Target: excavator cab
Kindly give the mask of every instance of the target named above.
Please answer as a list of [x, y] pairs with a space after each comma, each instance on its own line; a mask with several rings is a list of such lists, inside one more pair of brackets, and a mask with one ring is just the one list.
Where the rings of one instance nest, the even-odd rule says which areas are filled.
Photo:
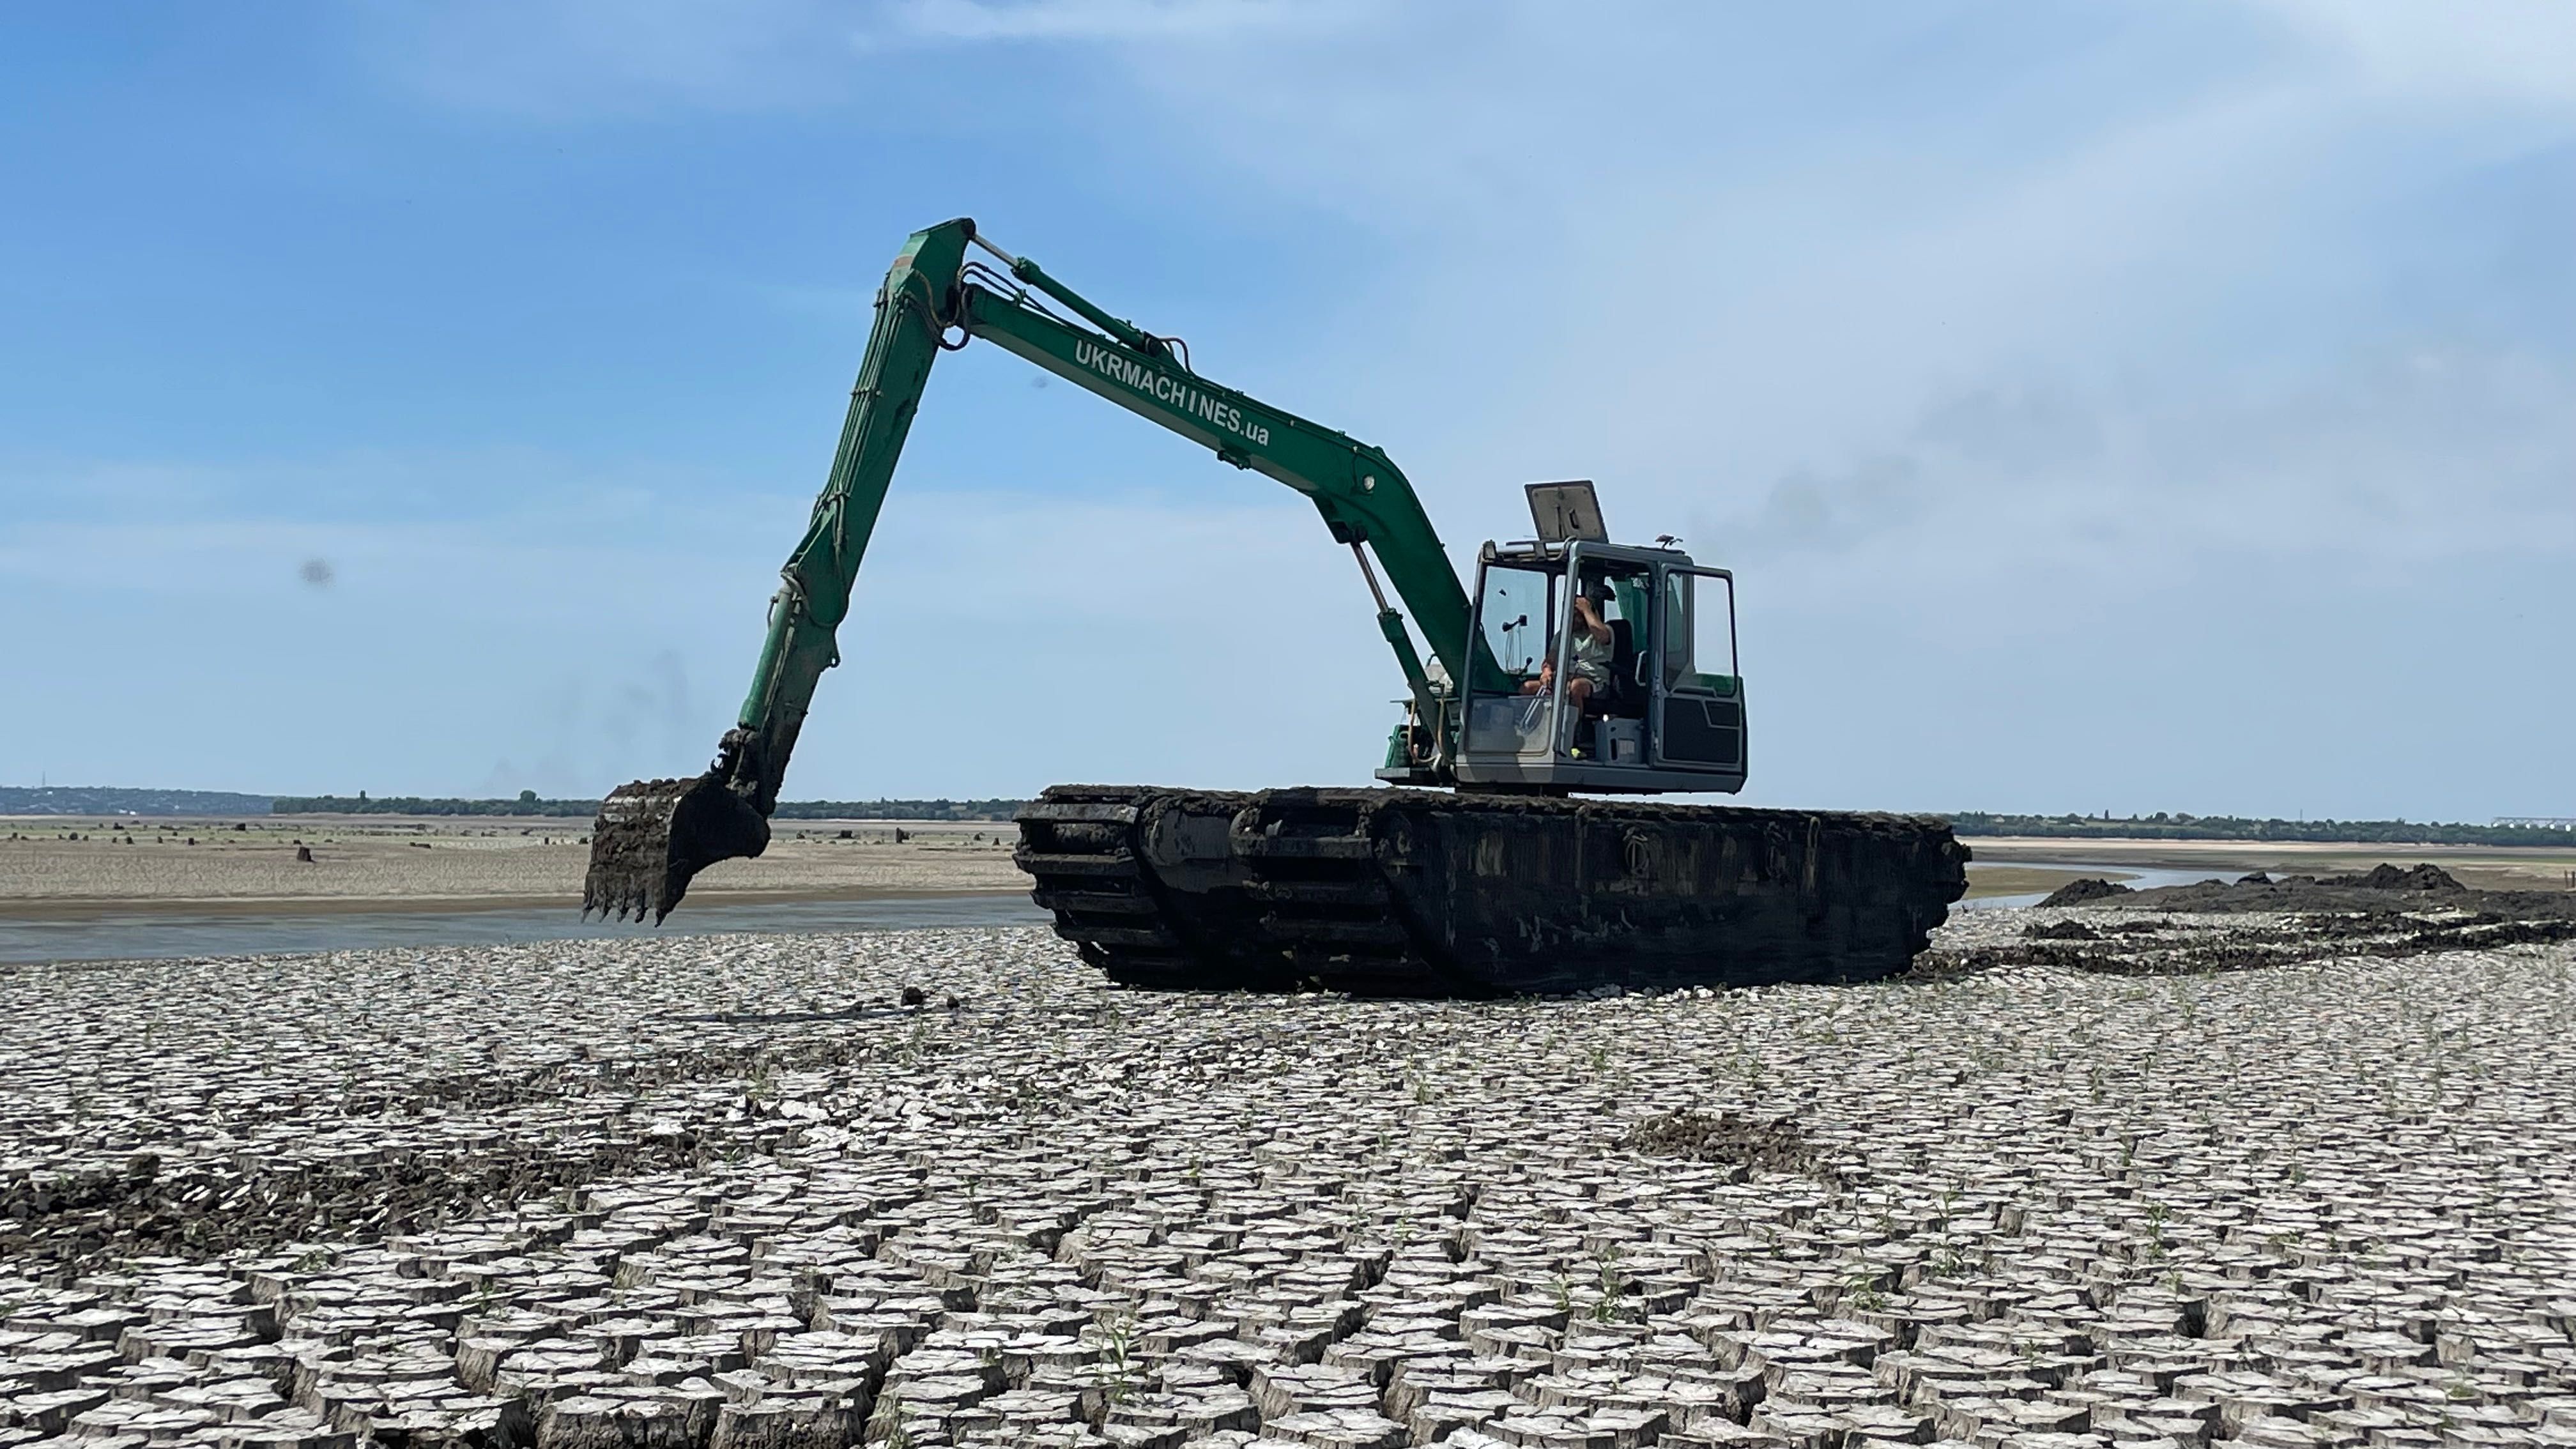
[[[1454, 773], [1462, 786], [1556, 794], [1741, 790], [1747, 771], [1742, 681], [1736, 670], [1732, 578], [1727, 570], [1700, 567], [1676, 547], [1621, 545], [1609, 541], [1589, 482], [1529, 485], [1537, 538], [1480, 549], [1471, 634], [1477, 657], [1463, 693], [1463, 727]], [[1612, 635], [1607, 654], [1577, 626], [1577, 599], [1584, 599]]]

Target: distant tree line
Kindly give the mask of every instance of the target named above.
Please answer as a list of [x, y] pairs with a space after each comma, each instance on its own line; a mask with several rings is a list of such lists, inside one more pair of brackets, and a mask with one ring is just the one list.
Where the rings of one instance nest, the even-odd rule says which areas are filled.
[[[275, 814], [373, 814], [431, 816], [535, 816], [588, 818], [595, 815], [601, 803], [595, 799], [546, 799], [524, 790], [516, 799], [484, 799], [356, 796], [276, 797], [268, 805]], [[1008, 820], [1024, 802], [1012, 799], [958, 800], [908, 800], [779, 802], [775, 818], [928, 821]]]
[[2289, 820], [2159, 813], [2149, 816], [2030, 815], [1963, 812], [1948, 816], [1959, 835], [2100, 839], [2279, 841], [2343, 843], [2576, 846], [2576, 830], [2546, 826], [2417, 822], [2398, 820]]
[[274, 814], [368, 814], [446, 816], [541, 816], [588, 817], [596, 814], [599, 800], [540, 799], [533, 791], [522, 791], [517, 799], [473, 799], [438, 797], [371, 797], [363, 791], [357, 796], [275, 797], [270, 806]]
[[269, 812], [271, 797], [233, 792], [87, 786], [0, 787], [0, 815], [127, 815], [150, 816], [206, 815], [255, 815]]
[[775, 819], [836, 819], [930, 821], [1008, 821], [1027, 801], [1016, 799], [994, 798], [962, 801], [932, 800], [826, 801], [780, 802], [774, 811]]

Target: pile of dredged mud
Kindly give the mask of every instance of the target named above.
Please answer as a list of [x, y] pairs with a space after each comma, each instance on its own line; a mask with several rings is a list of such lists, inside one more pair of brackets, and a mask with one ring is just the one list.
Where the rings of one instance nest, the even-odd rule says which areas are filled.
[[2074, 881], [2038, 903], [2043, 908], [2114, 904], [2125, 908], [2204, 911], [2229, 913], [2316, 910], [2376, 912], [2457, 903], [2475, 897], [2480, 908], [2551, 917], [2576, 914], [2576, 896], [2554, 891], [2492, 892], [2471, 889], [2439, 867], [2428, 863], [2405, 868], [2383, 863], [2366, 872], [2321, 877], [2296, 873], [2277, 878], [2259, 870], [2229, 883], [2216, 879], [2185, 885], [2139, 890], [2095, 877]]
[[2338, 957], [2401, 957], [2448, 951], [2473, 951], [2576, 939], [2576, 893], [2557, 891], [2488, 891], [2469, 888], [2435, 865], [2379, 865], [2366, 872], [2330, 876], [2250, 874], [2237, 879], [2140, 890], [2092, 877], [2075, 881], [2043, 900], [2035, 910], [2081, 911], [2027, 926], [2016, 944], [1924, 953], [1915, 975], [1945, 975], [2006, 965], [2043, 965], [2114, 974], [2159, 975], [2235, 970]]

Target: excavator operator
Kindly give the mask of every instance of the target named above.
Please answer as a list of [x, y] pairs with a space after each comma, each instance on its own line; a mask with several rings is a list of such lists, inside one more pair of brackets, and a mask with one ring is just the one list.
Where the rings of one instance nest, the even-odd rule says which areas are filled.
[[[1614, 595], [1607, 583], [1598, 579], [1585, 580], [1579, 594], [1572, 600], [1573, 628], [1568, 650], [1567, 698], [1573, 706], [1572, 715], [1579, 719], [1591, 698], [1608, 693], [1612, 687], [1611, 666], [1617, 643], [1603, 611]], [[1555, 649], [1551, 647], [1536, 679], [1523, 683], [1522, 694], [1543, 694], [1554, 686]]]

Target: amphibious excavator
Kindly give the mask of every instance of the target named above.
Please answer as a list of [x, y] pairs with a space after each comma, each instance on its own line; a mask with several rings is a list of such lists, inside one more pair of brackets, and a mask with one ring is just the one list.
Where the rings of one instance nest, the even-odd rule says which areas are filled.
[[958, 218], [911, 235], [888, 272], [835, 456], [805, 535], [785, 565], [748, 697], [705, 774], [623, 785], [604, 801], [595, 826], [583, 908], [661, 922], [707, 865], [763, 852], [786, 768], [822, 672], [840, 660], [835, 634], [936, 355], [983, 339], [1303, 494], [1356, 559], [1406, 690], [1375, 787], [1216, 792], [1154, 787], [1054, 786], [1020, 812], [1017, 858], [1062, 935], [1112, 978], [1134, 986], [1460, 995], [1876, 978], [1904, 969], [1964, 889], [1965, 850], [1937, 818], [1647, 803], [1598, 797], [1741, 790], [1750, 754], [1729, 570], [1699, 565], [1668, 536], [1649, 546], [1612, 542], [1589, 481], [1526, 484], [1534, 536], [1481, 548], [1471, 596], [1402, 471], [1379, 449], [1221, 385], [1196, 371], [1185, 343], [1116, 317]]

